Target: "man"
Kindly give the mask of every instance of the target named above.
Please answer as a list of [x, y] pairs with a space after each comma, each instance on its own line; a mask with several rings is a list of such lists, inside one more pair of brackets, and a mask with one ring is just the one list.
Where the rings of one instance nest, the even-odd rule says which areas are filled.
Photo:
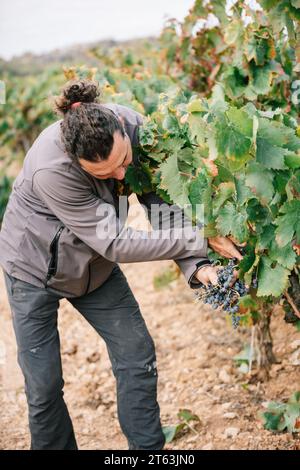
[[[57, 321], [59, 299], [66, 298], [83, 315], [105, 341], [117, 384], [118, 417], [130, 449], [162, 449], [166, 440], [162, 432], [157, 399], [157, 376], [155, 347], [135, 299], [118, 263], [174, 259], [181, 269], [191, 287], [197, 287], [198, 283], [216, 282], [216, 268], [211, 266], [207, 258], [207, 240], [194, 240], [196, 229], [181, 237], [174, 237], [174, 228], [170, 228], [168, 238], [151, 238], [121, 224], [118, 215], [117, 180], [123, 180], [127, 167], [133, 162], [132, 146], [138, 144], [138, 129], [142, 122], [142, 116], [129, 108], [112, 104], [101, 105], [96, 102], [98, 91], [95, 83], [84, 80], [67, 85], [56, 102], [56, 108], [64, 118], [47, 127], [38, 137], [27, 154], [21, 171], [14, 184], [0, 234], [0, 262], [3, 267], [18, 348], [18, 361], [24, 375], [31, 436], [31, 449], [77, 449], [72, 423], [63, 396], [63, 382]], [[227, 257], [240, 256], [230, 240], [219, 238], [208, 240], [212, 248]], [[151, 212], [151, 202], [162, 202], [154, 193], [139, 198]]]

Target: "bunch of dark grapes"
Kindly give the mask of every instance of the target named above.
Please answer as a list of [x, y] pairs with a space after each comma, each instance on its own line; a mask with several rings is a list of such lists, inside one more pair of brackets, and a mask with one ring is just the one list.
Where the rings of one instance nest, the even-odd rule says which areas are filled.
[[[201, 288], [197, 294], [198, 299], [205, 303], [210, 305], [214, 310], [222, 306], [222, 309], [230, 314], [233, 327], [237, 328], [240, 322], [240, 316], [238, 315], [239, 309], [238, 303], [239, 298], [247, 294], [249, 290], [245, 285], [243, 281], [237, 280], [233, 285], [234, 277], [234, 271], [237, 266], [235, 259], [231, 259], [227, 265], [219, 269], [218, 274], [218, 283], [215, 285], [210, 284]], [[257, 287], [257, 281], [255, 278], [252, 282], [253, 288]]]

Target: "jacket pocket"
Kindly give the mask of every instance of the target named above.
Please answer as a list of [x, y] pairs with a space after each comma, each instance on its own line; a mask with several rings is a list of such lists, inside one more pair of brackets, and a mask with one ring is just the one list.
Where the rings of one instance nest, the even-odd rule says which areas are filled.
[[60, 228], [63, 226], [62, 222], [53, 217], [38, 213], [31, 213], [27, 218], [22, 233], [16, 233], [20, 238], [20, 243], [17, 249], [17, 254], [12, 275], [14, 275], [20, 272], [24, 275], [28, 274], [29, 278], [35, 278], [41, 282], [44, 287], [46, 283], [46, 279], [52, 257], [51, 250], [51, 245]]
[[51, 256], [48, 268], [46, 279], [46, 288], [48, 284], [48, 283], [52, 277], [56, 274], [57, 270], [58, 258], [58, 247], [59, 241], [61, 234], [65, 227], [61, 226], [56, 233], [50, 245], [50, 254]]
[[46, 286], [49, 289], [53, 289], [60, 292], [66, 297], [71, 297], [83, 295], [87, 292], [89, 283], [89, 264], [99, 255], [78, 238], [65, 226], [60, 226], [57, 230], [50, 245], [50, 258], [48, 268]]

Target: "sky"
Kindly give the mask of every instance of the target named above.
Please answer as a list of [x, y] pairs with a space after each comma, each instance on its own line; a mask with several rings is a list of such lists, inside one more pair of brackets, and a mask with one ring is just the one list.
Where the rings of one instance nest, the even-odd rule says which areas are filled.
[[0, 0], [0, 58], [8, 59], [26, 52], [37, 53], [47, 52], [54, 49], [102, 39], [113, 39], [122, 40], [159, 34], [166, 17], [173, 17], [182, 20], [195, 1], [193, 0], [78, 0]]

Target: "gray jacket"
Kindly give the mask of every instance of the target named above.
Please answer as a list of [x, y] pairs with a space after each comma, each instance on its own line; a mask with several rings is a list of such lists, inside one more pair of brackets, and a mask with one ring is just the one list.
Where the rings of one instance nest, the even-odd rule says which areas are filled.
[[[207, 262], [207, 240], [197, 242], [192, 251], [190, 245], [192, 234], [180, 239], [175, 237], [171, 229], [168, 237], [150, 239], [142, 232], [121, 226], [114, 237], [108, 236], [106, 228], [116, 226], [117, 208], [116, 181], [112, 179], [102, 180], [97, 179], [88, 174], [72, 161], [64, 150], [60, 136], [60, 119], [42, 131], [26, 155], [22, 169], [15, 181], [5, 214], [0, 234], [0, 264], [8, 274], [39, 287], [46, 287], [67, 297], [77, 297], [90, 292], [98, 287], [107, 279], [116, 263], [125, 263], [169, 259], [175, 259], [192, 288], [195, 286], [193, 276], [200, 265]], [[105, 105], [116, 113], [124, 118], [126, 131], [135, 147], [138, 143], [138, 128], [142, 123], [142, 116], [129, 108], [111, 103]], [[153, 199], [157, 202], [157, 197], [153, 192], [138, 199], [150, 209], [150, 204]], [[110, 209], [104, 214], [104, 207]]]

